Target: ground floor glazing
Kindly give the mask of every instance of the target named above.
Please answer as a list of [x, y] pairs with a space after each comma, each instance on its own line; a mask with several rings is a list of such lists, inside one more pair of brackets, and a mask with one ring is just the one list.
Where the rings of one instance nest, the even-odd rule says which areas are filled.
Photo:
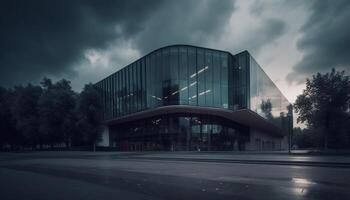
[[123, 151], [136, 151], [159, 150], [177, 151], [184, 150], [196, 151], [217, 150], [245, 150], [246, 144], [250, 142], [250, 135], [249, 128], [225, 119], [208, 115], [178, 114], [174, 115], [164, 115], [125, 123], [117, 125], [113, 125], [109, 127], [110, 141], [111, 145]]

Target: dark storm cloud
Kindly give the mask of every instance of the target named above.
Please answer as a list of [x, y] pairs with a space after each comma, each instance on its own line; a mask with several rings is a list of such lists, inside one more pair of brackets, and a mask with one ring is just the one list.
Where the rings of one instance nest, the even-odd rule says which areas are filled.
[[257, 54], [260, 49], [265, 45], [270, 43], [273, 42], [284, 34], [286, 30], [286, 25], [282, 20], [273, 18], [271, 18], [263, 20], [261, 27], [254, 31], [250, 38], [249, 38], [248, 42], [245, 43], [245, 48], [246, 48], [252, 52], [253, 54]]
[[350, 42], [350, 28], [349, 24], [350, 14], [350, 1], [346, 0], [338, 0], [336, 1], [315, 1], [310, 5], [311, 16], [301, 30], [303, 35], [297, 44], [298, 49], [304, 53], [302, 60], [295, 65], [292, 73], [287, 76], [288, 81], [292, 81], [297, 80], [300, 75], [308, 76], [317, 72], [329, 71], [332, 67], [345, 69], [350, 67], [350, 50], [349, 46]]
[[[155, 10], [162, 4], [158, 1], [148, 1], [144, 4], [140, 4], [139, 1], [128, 0], [122, 1], [80, 1], [76, 0], [68, 1], [48, 1], [44, 0], [28, 1], [25, 0], [21, 1], [6, 1], [1, 3], [0, 10], [0, 23], [1, 27], [0, 36], [0, 63], [1, 85], [10, 85], [39, 79], [44, 75], [66, 73], [75, 73], [71, 68], [73, 63], [81, 58], [85, 49], [92, 48], [104, 48], [110, 40], [120, 37], [128, 38], [139, 32], [144, 21]], [[118, 25], [118, 31], [115, 30]]]
[[168, 1], [168, 3], [148, 21], [146, 28], [142, 31], [136, 41], [138, 48], [144, 53], [159, 47], [161, 46], [178, 43], [183, 43], [201, 46], [205, 46], [210, 40], [219, 40], [223, 31], [228, 25], [229, 21], [234, 9], [234, 1], [230, 0], [210, 1], [212, 0], [200, 1], [181, 1]]
[[220, 33], [229, 19], [234, 7], [233, 1], [160, 1], [156, 0], [148, 1], [125, 0], [111, 1], [78, 0], [66, 1], [7, 1], [0, 6], [0, 23], [1, 27], [0, 38], [0, 74], [1, 78], [0, 85], [10, 85], [32, 81], [36, 81], [46, 75], [53, 75], [57, 76], [70, 74], [71, 78], [76, 73], [73, 66], [83, 58], [85, 49], [107, 49], [109, 44], [117, 40], [130, 40], [136, 49], [143, 53], [163, 45], [177, 43], [206, 44], [203, 42]]
[[262, 1], [257, 1], [253, 3], [250, 8], [250, 13], [253, 15], [257, 16], [261, 16], [261, 15], [264, 11], [266, 8], [266, 6], [264, 2]]

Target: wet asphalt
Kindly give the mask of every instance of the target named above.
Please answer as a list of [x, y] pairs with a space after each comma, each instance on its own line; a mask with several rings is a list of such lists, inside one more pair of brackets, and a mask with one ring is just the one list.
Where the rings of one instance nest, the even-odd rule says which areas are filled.
[[[213, 162], [182, 160], [170, 160], [164, 159], [175, 155], [162, 154], [162, 159], [148, 159], [151, 155], [100, 153], [93, 154], [79, 153], [49, 153], [26, 153], [22, 154], [6, 153], [0, 154], [0, 199], [4, 200], [11, 199], [98, 199], [163, 199], [171, 200], [188, 199], [312, 199], [350, 199], [350, 168], [346, 167], [289, 165], [268, 164]], [[250, 159], [255, 156], [258, 160], [260, 155], [249, 155]]]

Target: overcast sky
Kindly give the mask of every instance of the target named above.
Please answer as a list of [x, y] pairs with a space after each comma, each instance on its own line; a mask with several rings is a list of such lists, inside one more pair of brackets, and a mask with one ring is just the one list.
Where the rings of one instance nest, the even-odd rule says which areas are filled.
[[45, 76], [55, 79], [67, 78], [72, 81], [73, 88], [78, 91], [88, 82], [95, 82], [153, 50], [166, 45], [175, 44], [188, 44], [230, 51], [234, 54], [244, 50], [250, 51], [257, 61], [292, 103], [305, 86], [305, 78], [317, 72], [329, 71], [333, 67], [340, 69], [348, 69], [350, 65], [350, 0], [329, 1], [277, 0], [272, 1], [242, 0], [168, 0], [164, 1], [154, 0], [141, 1], [127, 0], [98, 1], [92, 0], [41, 1], [37, 0], [11, 0], [0, 2], [0, 85], [9, 87], [30, 82], [37, 83]]

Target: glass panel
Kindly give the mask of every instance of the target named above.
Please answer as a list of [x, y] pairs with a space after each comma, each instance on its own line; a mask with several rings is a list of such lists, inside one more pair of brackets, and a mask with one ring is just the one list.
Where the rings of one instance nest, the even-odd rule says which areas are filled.
[[188, 71], [188, 65], [187, 52], [187, 48], [185, 47], [180, 47], [179, 53], [180, 59], [179, 57], [180, 62], [179, 67], [179, 96], [180, 102], [178, 103], [184, 105], [188, 104], [189, 98], [188, 94], [189, 92], [188, 86], [189, 86], [188, 82], [189, 78]]
[[104, 95], [105, 109], [105, 119], [108, 119], [108, 88], [107, 79], [105, 79], [104, 82], [105, 93]]
[[110, 94], [109, 83], [109, 79], [107, 79], [105, 80], [106, 92], [107, 90], [106, 97], [106, 105], [107, 103], [106, 110], [107, 108], [106, 116], [108, 120], [110, 117], [110, 100], [109, 96]]
[[161, 67], [162, 69], [162, 74], [161, 81], [162, 91], [161, 96], [162, 100], [161, 105], [167, 105], [169, 104], [169, 100], [171, 93], [171, 73], [170, 68], [171, 70], [170, 61], [170, 52], [169, 48], [164, 48], [166, 49], [162, 49], [162, 55], [161, 59], [162, 63]]
[[208, 69], [204, 62], [205, 57], [204, 56], [204, 50], [199, 48], [197, 50], [197, 71], [195, 75], [197, 76], [198, 86], [198, 105], [201, 106], [205, 106], [205, 95], [206, 91], [205, 82], [205, 74], [207, 69]]
[[235, 110], [234, 103], [234, 98], [233, 96], [235, 91], [233, 82], [234, 66], [234, 57], [232, 55], [228, 54], [228, 87], [228, 106], [230, 110]]
[[201, 121], [199, 117], [192, 117], [191, 120], [191, 133], [190, 146], [190, 150], [198, 150], [200, 149], [201, 141]]
[[153, 99], [154, 100], [152, 96], [154, 95], [151, 92], [152, 81], [151, 83], [152, 79], [153, 81], [151, 74], [152, 76], [151, 66], [150, 57], [152, 56], [148, 55], [150, 56], [146, 56], [146, 89], [145, 87], [146, 91], [147, 103], [146, 107], [148, 108], [152, 108], [151, 103], [153, 103]]
[[105, 79], [106, 95], [105, 93], [106, 108], [106, 119], [109, 119], [109, 110], [110, 112], [109, 105], [109, 88], [108, 79]]
[[126, 98], [127, 110], [127, 114], [129, 114], [131, 110], [132, 101], [131, 103], [130, 99], [130, 95], [132, 90], [131, 83], [131, 65], [129, 65], [126, 69], [126, 77], [127, 91]]
[[111, 103], [110, 105], [111, 101], [110, 94], [111, 94], [110, 87], [110, 79], [108, 78], [106, 79], [107, 89], [107, 98], [106, 96], [107, 100], [107, 118], [109, 119], [111, 118], [110, 114], [111, 116]]
[[220, 76], [221, 71], [220, 60], [220, 56], [218, 52], [214, 52], [213, 55], [213, 98], [214, 96], [213, 102], [214, 100], [213, 105], [215, 107], [221, 107], [221, 87], [220, 89], [221, 81], [221, 74]]
[[114, 106], [113, 106], [114, 104], [113, 99], [114, 101], [113, 96], [113, 76], [112, 74], [109, 78], [110, 92], [110, 97], [109, 95], [110, 101], [110, 118], [113, 118]]
[[197, 74], [196, 63], [196, 49], [191, 47], [188, 47], [188, 58], [189, 82], [189, 105], [197, 105], [197, 79], [196, 72]]
[[112, 85], [112, 77], [111, 75], [108, 79], [109, 93], [108, 97], [109, 101], [109, 118], [110, 120], [113, 116], [112, 117], [113, 113], [113, 93], [112, 88], [113, 90]]
[[134, 85], [133, 91], [133, 94], [134, 108], [133, 112], [137, 112], [139, 108], [139, 100], [138, 96], [139, 97], [138, 93], [139, 89], [139, 81], [140, 81], [138, 73], [139, 63], [139, 61], [138, 61], [134, 64], [134, 68], [133, 73], [134, 74], [133, 79], [134, 77], [133, 81]]
[[222, 107], [224, 108], [228, 108], [228, 58], [227, 53], [220, 53], [221, 67], [221, 99]]
[[141, 109], [141, 96], [140, 92], [141, 88], [141, 84], [140, 69], [141, 65], [140, 64], [141, 61], [140, 60], [136, 62], [135, 78], [136, 84], [135, 94], [136, 106], [136, 111], [140, 111]]
[[126, 73], [127, 72], [126, 68], [122, 70], [122, 80], [123, 84], [122, 93], [123, 94], [122, 99], [123, 102], [122, 103], [123, 106], [122, 107], [123, 115], [126, 115], [127, 113], [127, 105], [126, 100], [127, 102], [126, 98], [127, 92], [127, 88]]
[[213, 72], [214, 72], [213, 68], [212, 51], [210, 50], [206, 50], [205, 55], [205, 65], [204, 69], [207, 69], [204, 71], [205, 75], [205, 105], [208, 106], [213, 106]]
[[103, 108], [103, 119], [106, 119], [105, 115], [106, 113], [106, 111], [105, 104], [106, 106], [105, 101], [105, 95], [106, 93], [104, 85], [104, 80], [102, 80], [101, 83], [102, 96]]
[[157, 74], [156, 67], [156, 54], [154, 53], [151, 54], [150, 63], [150, 71], [149, 76], [150, 74], [150, 83], [151, 83], [149, 88], [150, 92], [150, 98], [151, 96], [150, 103], [150, 108], [155, 108], [157, 104], [157, 101], [159, 101], [158, 97], [156, 95], [156, 87], [154, 87], [158, 84], [159, 85], [157, 82], [157, 76], [159, 76], [159, 70]]
[[179, 57], [178, 48], [176, 47], [174, 47], [170, 49], [170, 92], [167, 94], [168, 98], [168, 103], [171, 105], [175, 105], [179, 104]]
[[128, 77], [129, 90], [127, 96], [129, 107], [128, 114], [132, 113], [133, 111], [134, 106], [133, 95], [133, 84], [134, 86], [133, 82], [134, 78], [133, 77], [133, 64], [131, 64], [128, 68], [128, 75], [127, 79]]
[[139, 80], [137, 74], [138, 60], [137, 62], [133, 64], [133, 74], [132, 78], [134, 79], [132, 80], [133, 86], [133, 91], [131, 95], [131, 96], [133, 103], [133, 109], [132, 113], [137, 112], [138, 110], [138, 98], [137, 94], [138, 90], [138, 82]]
[[118, 71], [117, 74], [117, 92], [116, 90], [117, 94], [116, 93], [117, 97], [117, 117], [121, 116], [120, 115], [120, 95], [121, 97], [120, 91], [120, 87], [121, 89], [120, 84], [120, 71]]
[[112, 118], [116, 117], [115, 116], [115, 109], [116, 111], [115, 106], [115, 73], [114, 73], [111, 78], [112, 78], [111, 83], [112, 81], [112, 93], [111, 91], [112, 95]]
[[139, 110], [143, 110], [145, 109], [147, 104], [146, 91], [145, 92], [146, 84], [146, 72], [145, 63], [146, 59], [144, 57], [141, 62], [140, 71], [140, 81], [141, 79], [140, 85], [141, 83], [140, 88], [140, 93], [141, 109]]
[[[162, 58], [162, 53], [161, 51], [157, 51], [156, 54], [155, 63], [155, 67], [154, 76], [156, 81], [154, 86], [155, 90], [156, 103], [156, 107], [162, 106], [163, 104], [163, 97], [162, 84], [163, 80], [166, 80], [167, 75], [167, 71], [166, 69], [163, 73]], [[166, 64], [166, 63], [167, 62], [163, 63]]]
[[118, 103], [117, 107], [118, 105], [117, 112], [117, 116], [120, 117], [121, 113], [121, 74], [119, 70], [117, 73], [117, 80], [118, 78], [117, 83], [118, 83], [117, 86], [117, 97]]
[[124, 102], [124, 83], [123, 74], [123, 70], [121, 70], [120, 72], [119, 70], [120, 82], [120, 98], [119, 96], [120, 102], [119, 101], [120, 109], [120, 116], [123, 116], [124, 114], [124, 107], [125, 109]]

